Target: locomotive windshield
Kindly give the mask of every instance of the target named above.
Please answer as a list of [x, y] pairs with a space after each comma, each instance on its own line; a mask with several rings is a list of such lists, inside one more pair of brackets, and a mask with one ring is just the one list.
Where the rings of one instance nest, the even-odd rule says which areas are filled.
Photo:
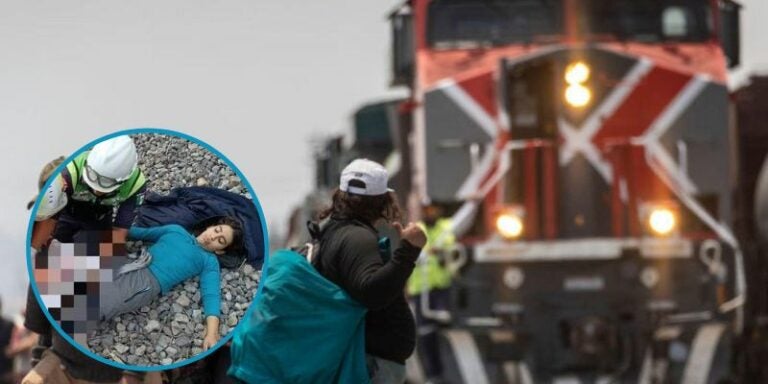
[[470, 48], [536, 42], [543, 37], [562, 34], [562, 4], [560, 0], [514, 0], [500, 1], [437, 0], [430, 3], [429, 12], [428, 40], [430, 45], [436, 48]]
[[579, 2], [580, 11], [579, 28], [585, 35], [598, 38], [602, 36], [616, 39], [651, 43], [670, 41], [704, 41], [711, 37], [711, 20], [708, 1], [702, 0], [646, 0], [642, 1], [630, 0], [584, 0]]
[[[560, 41], [565, 32], [564, 0], [504, 0], [482, 1], [458, 0], [434, 0], [429, 6], [427, 37], [430, 46], [440, 49], [489, 47], [513, 44], [540, 43], [554, 43]], [[705, 41], [711, 37], [712, 24], [708, 0], [579, 0], [574, 2], [573, 23], [582, 37], [587, 40], [614, 40], [652, 43], [674, 41]]]

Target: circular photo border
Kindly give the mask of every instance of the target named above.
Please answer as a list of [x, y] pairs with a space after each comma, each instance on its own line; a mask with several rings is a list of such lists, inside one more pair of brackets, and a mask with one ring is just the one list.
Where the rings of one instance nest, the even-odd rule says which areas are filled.
[[[35, 281], [32, 262], [31, 240], [35, 218], [41, 199], [39, 195], [32, 208], [27, 228], [27, 234], [25, 239], [27, 270], [31, 288], [40, 307], [44, 308], [43, 312], [53, 329], [78, 350], [98, 362], [123, 370], [147, 372], [163, 371], [182, 367], [206, 358], [231, 340], [237, 329], [249, 319], [255, 303], [262, 291], [263, 282], [266, 277], [263, 273], [252, 301], [244, 313], [241, 321], [212, 347], [196, 355], [185, 360], [167, 365], [139, 366], [123, 364], [96, 354], [76, 341], [62, 329], [60, 325], [50, 314], [41, 297]], [[230, 167], [240, 179], [249, 192], [258, 213], [263, 235], [264, 253], [264, 260], [261, 270], [266, 271], [269, 260], [269, 238], [268, 229], [262, 208], [257, 196], [249, 181], [235, 164], [223, 154], [215, 148], [201, 140], [188, 134], [168, 129], [146, 127], [120, 130], [95, 139], [82, 146], [54, 170], [53, 174], [59, 174], [72, 161], [79, 155], [100, 142], [122, 135], [145, 134], [161, 134], [185, 139], [198, 145], [215, 155]], [[41, 190], [46, 190], [55, 178], [49, 178]]]

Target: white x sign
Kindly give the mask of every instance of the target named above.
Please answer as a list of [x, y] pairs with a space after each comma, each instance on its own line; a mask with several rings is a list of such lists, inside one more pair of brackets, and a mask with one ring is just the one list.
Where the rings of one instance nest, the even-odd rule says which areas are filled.
[[560, 153], [560, 165], [565, 166], [580, 152], [600, 174], [606, 182], [610, 183], [612, 179], [611, 165], [602, 158], [592, 139], [601, 127], [604, 120], [613, 114], [616, 110], [632, 92], [640, 81], [652, 68], [651, 62], [646, 59], [640, 59], [619, 84], [590, 115], [584, 122], [582, 126], [578, 129], [564, 119], [559, 118], [559, 131], [564, 141], [564, 145]]

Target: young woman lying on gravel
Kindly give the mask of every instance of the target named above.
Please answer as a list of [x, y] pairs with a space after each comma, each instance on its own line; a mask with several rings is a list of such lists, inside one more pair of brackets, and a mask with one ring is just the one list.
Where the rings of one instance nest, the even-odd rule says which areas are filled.
[[240, 252], [243, 245], [243, 229], [239, 221], [230, 217], [223, 217], [196, 235], [176, 224], [148, 228], [134, 227], [130, 228], [128, 238], [153, 243], [137, 260], [120, 268], [113, 284], [102, 285], [99, 304], [101, 321], [106, 321], [119, 314], [136, 310], [143, 306], [148, 305], [158, 296], [168, 293], [172, 288], [188, 279], [199, 275], [205, 321], [205, 331], [203, 343], [203, 350], [213, 347], [219, 339], [219, 323], [221, 295], [220, 280], [220, 269], [217, 255], [222, 255], [228, 252]]

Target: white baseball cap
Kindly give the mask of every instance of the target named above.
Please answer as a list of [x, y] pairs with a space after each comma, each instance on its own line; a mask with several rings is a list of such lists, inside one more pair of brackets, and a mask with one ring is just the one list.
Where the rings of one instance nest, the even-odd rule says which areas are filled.
[[388, 172], [382, 165], [367, 159], [356, 159], [346, 166], [342, 172], [340, 182], [340, 190], [352, 194], [368, 196], [378, 196], [394, 190], [387, 188]]

